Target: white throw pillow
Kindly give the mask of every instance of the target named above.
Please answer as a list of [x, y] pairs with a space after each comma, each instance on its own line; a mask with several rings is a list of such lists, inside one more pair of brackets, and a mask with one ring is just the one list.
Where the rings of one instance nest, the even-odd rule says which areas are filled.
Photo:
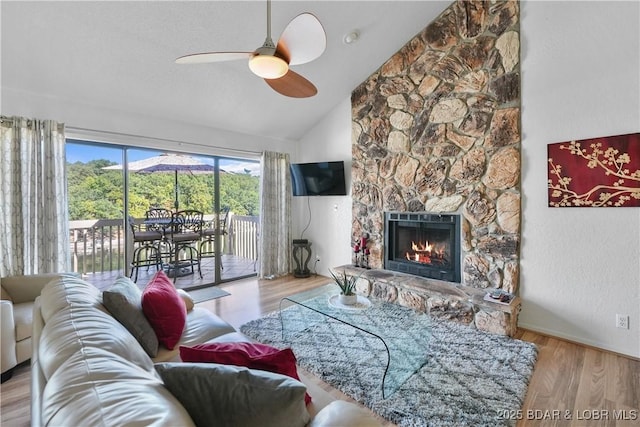
[[186, 291], [182, 289], [177, 289], [177, 294], [181, 297], [185, 304], [187, 312], [191, 311], [194, 307], [195, 303], [191, 295]]

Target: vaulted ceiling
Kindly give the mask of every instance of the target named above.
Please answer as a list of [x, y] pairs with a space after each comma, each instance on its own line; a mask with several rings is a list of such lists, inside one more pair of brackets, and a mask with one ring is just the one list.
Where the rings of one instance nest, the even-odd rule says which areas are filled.
[[[262, 45], [266, 34], [266, 1], [1, 1], [1, 80], [3, 93], [31, 93], [92, 108], [97, 107], [249, 134], [291, 140], [299, 139], [334, 107], [349, 96], [352, 90], [443, 11], [451, 2], [430, 1], [274, 1], [272, 5], [272, 35], [275, 42], [291, 19], [303, 12], [313, 13], [323, 25], [327, 35], [327, 48], [323, 55], [314, 61], [292, 68], [316, 85], [318, 93], [315, 97], [299, 99], [285, 97], [275, 92], [261, 79], [251, 73], [245, 61], [190, 65], [176, 65], [173, 60], [185, 54], [207, 51], [252, 51]], [[356, 43], [348, 45], [343, 42], [344, 35], [358, 29], [361, 36]], [[2, 114], [13, 114], [3, 102]]]

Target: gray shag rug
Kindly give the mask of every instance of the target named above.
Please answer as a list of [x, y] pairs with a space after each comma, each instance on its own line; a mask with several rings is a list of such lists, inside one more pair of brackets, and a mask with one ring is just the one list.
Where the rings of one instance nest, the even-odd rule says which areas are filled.
[[[537, 349], [534, 344], [502, 336], [482, 332], [470, 327], [424, 315], [429, 327], [423, 328], [429, 337], [423, 352], [424, 363], [406, 375], [393, 393], [382, 397], [381, 385], [387, 359], [383, 344], [378, 339], [347, 325], [314, 313], [296, 306], [285, 309], [285, 339], [283, 336], [279, 311], [240, 326], [241, 332], [257, 341], [280, 348], [291, 347], [296, 355], [299, 366], [368, 407], [375, 413], [399, 426], [515, 426], [515, 421], [508, 419], [508, 414], [521, 409], [537, 356]], [[381, 317], [386, 322], [395, 322], [407, 316], [415, 317], [415, 311], [394, 304], [386, 305], [384, 316], [376, 316], [376, 312], [370, 312], [370, 317], [379, 323]], [[402, 327], [393, 335], [394, 345], [406, 345], [407, 353], [415, 353], [416, 340], [413, 333]], [[403, 361], [392, 360], [391, 373]], [[317, 320], [308, 322], [307, 315]]]

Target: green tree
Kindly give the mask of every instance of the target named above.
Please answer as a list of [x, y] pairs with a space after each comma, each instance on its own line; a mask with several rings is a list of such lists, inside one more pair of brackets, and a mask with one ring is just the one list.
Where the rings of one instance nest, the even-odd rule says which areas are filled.
[[[69, 196], [69, 214], [71, 220], [96, 219], [110, 219], [121, 218], [124, 210], [123, 199], [123, 172], [118, 170], [105, 170], [104, 167], [115, 164], [107, 160], [101, 159], [87, 162], [67, 163], [68, 190]], [[158, 207], [173, 209], [175, 197], [175, 175], [171, 173], [141, 173], [131, 172], [129, 176], [129, 191], [128, 198], [130, 215], [141, 219], [149, 208]], [[237, 215], [245, 215], [254, 216], [259, 214], [259, 178], [248, 174], [240, 174], [220, 172], [220, 204], [222, 209], [229, 209]], [[197, 209], [209, 214], [214, 212], [214, 176], [210, 174], [191, 174], [186, 173], [178, 173], [180, 208]]]
[[120, 218], [122, 214], [122, 175], [114, 171], [106, 171], [101, 168], [112, 164], [107, 160], [94, 160], [85, 164], [78, 162], [67, 165], [67, 174], [69, 201], [69, 212], [71, 220], [88, 219], [107, 219]]
[[259, 178], [248, 174], [240, 174], [222, 173], [220, 176], [220, 188], [221, 208], [225, 209], [229, 209], [237, 215], [244, 215], [255, 216], [259, 214], [258, 208], [259, 206]]

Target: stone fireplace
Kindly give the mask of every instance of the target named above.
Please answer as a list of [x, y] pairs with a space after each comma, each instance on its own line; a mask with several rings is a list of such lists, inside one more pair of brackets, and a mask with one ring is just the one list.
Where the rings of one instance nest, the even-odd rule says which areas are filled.
[[385, 212], [384, 251], [384, 268], [388, 270], [403, 272], [423, 277], [438, 279], [456, 283], [460, 283], [460, 238], [459, 215], [434, 214], [426, 212], [419, 213]]
[[[491, 323], [486, 329], [511, 334], [515, 329], [517, 308], [502, 309], [482, 304], [482, 297], [488, 288], [497, 288], [517, 294], [519, 282], [520, 212], [520, 88], [519, 3], [513, 0], [501, 1], [458, 0], [453, 3], [352, 92], [352, 237], [355, 242], [364, 232], [369, 234], [370, 266], [385, 273], [389, 242], [385, 238], [385, 212], [429, 213], [460, 216], [460, 277], [421, 277], [423, 292], [414, 280], [408, 291], [408, 282], [386, 274], [371, 274], [370, 291], [394, 300], [427, 310], [440, 310], [448, 316], [459, 320], [472, 319], [476, 325]], [[472, 307], [463, 295], [473, 295]], [[449, 283], [452, 288], [449, 293], [441, 283]], [[436, 285], [439, 290], [436, 294], [427, 292]], [[435, 297], [443, 299], [443, 303], [435, 302]]]

